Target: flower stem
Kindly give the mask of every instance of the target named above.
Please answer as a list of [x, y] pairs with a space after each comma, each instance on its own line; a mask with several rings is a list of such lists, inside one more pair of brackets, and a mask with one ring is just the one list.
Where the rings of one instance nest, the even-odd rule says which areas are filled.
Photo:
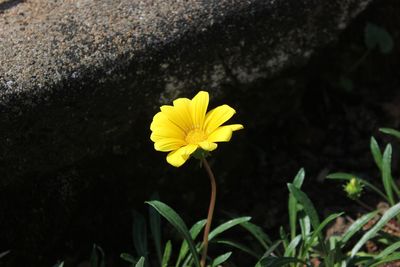
[[210, 179], [211, 185], [211, 195], [207, 219], [204, 232], [203, 241], [203, 247], [201, 259], [201, 267], [205, 267], [206, 266], [206, 262], [208, 245], [208, 237], [212, 221], [215, 204], [216, 198], [216, 183], [214, 175], [206, 159], [204, 158], [203, 157], [202, 162]]

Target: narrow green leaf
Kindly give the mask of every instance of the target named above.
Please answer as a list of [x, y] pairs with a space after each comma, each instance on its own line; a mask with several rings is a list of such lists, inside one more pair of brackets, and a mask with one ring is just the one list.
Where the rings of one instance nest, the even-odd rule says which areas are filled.
[[387, 222], [400, 213], [400, 203], [398, 203], [390, 208], [385, 212], [381, 218], [369, 231], [365, 233], [361, 239], [359, 240], [353, 248], [351, 252], [351, 257], [354, 257], [355, 255], [367, 241], [376, 236], [377, 232], [385, 226]]
[[253, 235], [257, 240], [263, 247], [264, 249], [268, 249], [268, 248], [272, 243], [271, 239], [269, 237], [262, 229], [262, 228], [250, 222], [244, 222], [240, 224], [240, 225]]
[[289, 245], [289, 241], [288, 236], [286, 232], [283, 227], [284, 226], [280, 226], [279, 230], [280, 238], [281, 239], [285, 250], [287, 250], [287, 249]]
[[[335, 219], [341, 216], [344, 213], [334, 213], [336, 214], [332, 214], [329, 216], [315, 229], [314, 230], [311, 236], [307, 241], [306, 239], [305, 250], [305, 251], [309, 251], [311, 247], [312, 247], [315, 240], [318, 236], [322, 236], [322, 230], [331, 222]], [[329, 255], [329, 251], [325, 251], [325, 255]]]
[[228, 252], [224, 254], [217, 257], [213, 262], [211, 266], [214, 267], [216, 267], [228, 260], [232, 253], [233, 252]]
[[133, 218], [132, 229], [132, 235], [134, 247], [137, 254], [139, 256], [147, 257], [148, 253], [147, 234], [147, 230], [146, 223], [145, 219], [143, 215], [133, 210], [132, 214]]
[[393, 179], [391, 173], [391, 164], [392, 152], [392, 148], [390, 144], [388, 144], [383, 154], [382, 161], [382, 180], [386, 194], [388, 198], [389, 203], [392, 207], [395, 203], [394, 196], [393, 197], [392, 183]]
[[[149, 215], [150, 229], [153, 239], [156, 252], [159, 262], [161, 264], [162, 256], [161, 233], [161, 219], [159, 214], [154, 208], [150, 207], [149, 208]], [[157, 193], [155, 193], [151, 196], [151, 200], [159, 200], [159, 197]]]
[[[289, 196], [288, 204], [289, 216], [290, 227], [291, 239], [294, 239], [296, 235], [297, 215], [298, 210], [296, 197], [295, 199], [292, 193], [290, 193]], [[303, 183], [305, 175], [305, 172], [303, 168], [299, 170], [293, 181], [293, 185], [297, 188], [300, 189]]]
[[394, 243], [387, 247], [383, 250], [376, 256], [375, 257], [376, 259], [380, 259], [384, 258], [388, 256], [399, 249], [400, 247], [400, 241], [398, 241]]
[[133, 256], [128, 253], [121, 253], [120, 256], [121, 259], [125, 260], [125, 261], [130, 263], [135, 264], [137, 261]]
[[[291, 184], [288, 184], [289, 191], [293, 194], [297, 201], [303, 206], [304, 210], [309, 217], [310, 217], [311, 224], [315, 230], [316, 229], [317, 229], [320, 224], [319, 218], [315, 208], [311, 201], [306, 194]], [[321, 237], [322, 239], [322, 235], [318, 235]]]
[[363, 184], [367, 187], [372, 190], [378, 194], [387, 201], [388, 201], [388, 199], [386, 195], [378, 188], [372, 184], [365, 180], [353, 174], [346, 173], [342, 173], [338, 172], [340, 173], [333, 173], [328, 175], [327, 178], [327, 179], [338, 180], [346, 180], [348, 181], [352, 179], [352, 178], [356, 178]]
[[220, 225], [210, 232], [209, 235], [208, 239], [211, 240], [220, 234], [229, 229], [237, 225], [239, 225], [252, 219], [250, 218], [252, 217], [245, 216], [247, 217], [241, 217], [230, 220]]
[[142, 256], [136, 264], [135, 267], [144, 267], [145, 265], [145, 258], [143, 257]]
[[[64, 265], [64, 261], [59, 263], [58, 263], [53, 266], [54, 267], [63, 267]], [[0, 253], [0, 257], [1, 259], [1, 255]]]
[[293, 251], [295, 251], [296, 248], [300, 242], [302, 238], [301, 239], [301, 235], [296, 236], [294, 239], [293, 238], [287, 247], [286, 251], [285, 249], [284, 257], [287, 257], [291, 255]]
[[178, 214], [171, 208], [167, 205], [159, 201], [150, 201], [146, 203], [152, 206], [166, 219], [171, 223], [174, 227], [183, 237], [188, 243], [190, 251], [193, 257], [195, 266], [200, 267], [200, 263], [198, 257], [197, 251], [192, 238], [191, 237], [189, 230], [188, 230], [186, 225]]
[[366, 224], [373, 218], [378, 214], [378, 211], [374, 211], [364, 215], [355, 221], [351, 225], [347, 230], [342, 237], [340, 241], [342, 247], [346, 245], [346, 244], [354, 235], [355, 234], [359, 232], [365, 224]]
[[382, 154], [380, 150], [379, 146], [375, 138], [373, 137], [371, 137], [370, 144], [370, 149], [373, 156], [374, 160], [376, 164], [381, 171], [382, 168]]
[[365, 45], [366, 45], [368, 49], [374, 49], [375, 47], [379, 47], [380, 52], [384, 54], [390, 53], [392, 51], [394, 44], [393, 40], [390, 34], [385, 29], [381, 27], [371, 23], [367, 23], [365, 30]]
[[384, 133], [391, 135], [395, 137], [400, 138], [400, 131], [395, 130], [390, 128], [380, 128], [379, 130]]
[[380, 261], [375, 262], [371, 265], [369, 267], [381, 266], [385, 263], [387, 263], [392, 262], [400, 260], [400, 252], [396, 252], [398, 253], [393, 253], [393, 254], [388, 256], [384, 258], [379, 260]]
[[[206, 220], [205, 219], [197, 222], [191, 227], [190, 232], [189, 230], [192, 240], [195, 240], [205, 225], [206, 224]], [[182, 261], [186, 256], [189, 250], [189, 247], [187, 242], [185, 241], [187, 240], [183, 240], [183, 242], [182, 242], [179, 254], [176, 264], [176, 266], [179, 266]]]
[[259, 261], [257, 263], [255, 267], [261, 267], [264, 265], [261, 265], [263, 259], [265, 258], [274, 256], [273, 254], [274, 252], [277, 248], [282, 242], [283, 241], [279, 240], [275, 242], [274, 242], [267, 250], [263, 255]]
[[257, 259], [258, 259], [262, 256], [254, 252], [254, 250], [238, 242], [231, 240], [222, 239], [220, 240], [215, 240], [213, 241], [214, 243], [226, 245], [230, 247], [235, 248], [252, 256], [256, 258]]
[[269, 256], [260, 260], [260, 267], [273, 267], [288, 266], [288, 264], [293, 263], [300, 263], [306, 265], [306, 263], [305, 262], [293, 257], [273, 257]]
[[164, 267], [168, 267], [169, 261], [171, 256], [172, 248], [172, 244], [170, 240], [168, 240], [168, 242], [166, 244], [163, 255], [162, 260], [161, 266]]

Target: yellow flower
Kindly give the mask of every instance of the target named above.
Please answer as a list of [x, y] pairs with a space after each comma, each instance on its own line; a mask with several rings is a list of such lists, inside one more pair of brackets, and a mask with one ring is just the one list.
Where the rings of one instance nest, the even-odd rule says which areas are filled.
[[183, 165], [193, 152], [200, 148], [206, 151], [214, 151], [217, 147], [216, 142], [228, 142], [231, 138], [232, 132], [243, 128], [242, 124], [236, 124], [220, 126], [232, 117], [237, 112], [228, 105], [222, 105], [208, 112], [207, 111], [209, 100], [209, 94], [204, 91], [200, 91], [192, 100], [185, 98], [180, 98], [173, 101], [173, 105], [165, 105], [160, 108], [161, 111], [154, 116], [150, 128], [152, 132], [150, 138], [154, 143], [155, 150], [165, 152], [170, 152], [167, 156], [167, 162], [176, 167]]

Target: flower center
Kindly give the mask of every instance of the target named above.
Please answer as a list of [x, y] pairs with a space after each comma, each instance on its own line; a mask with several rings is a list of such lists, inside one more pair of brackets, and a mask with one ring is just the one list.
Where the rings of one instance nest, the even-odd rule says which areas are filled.
[[193, 129], [187, 134], [185, 139], [188, 144], [197, 144], [207, 139], [207, 136], [203, 130], [197, 129]]

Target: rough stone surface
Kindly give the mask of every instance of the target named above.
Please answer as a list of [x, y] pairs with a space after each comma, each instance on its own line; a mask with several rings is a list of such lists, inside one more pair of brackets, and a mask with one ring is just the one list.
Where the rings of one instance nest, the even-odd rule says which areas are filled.
[[124, 143], [121, 137], [147, 125], [139, 123], [143, 118], [148, 121], [158, 105], [184, 93], [191, 94], [200, 87], [212, 91], [214, 96], [234, 93], [220, 89], [223, 84], [250, 83], [262, 77], [270, 77], [286, 67], [304, 62], [315, 49], [334, 39], [353, 17], [365, 8], [370, 0], [303, 1], [271, 0], [170, 1], [134, 0], [73, 0], [63, 1], [49, 0], [7, 1], [1, 0], [0, 5], [0, 160], [1, 184], [6, 184], [22, 175], [33, 172], [44, 173], [102, 153], [106, 150], [121, 147], [134, 150], [136, 145]]

